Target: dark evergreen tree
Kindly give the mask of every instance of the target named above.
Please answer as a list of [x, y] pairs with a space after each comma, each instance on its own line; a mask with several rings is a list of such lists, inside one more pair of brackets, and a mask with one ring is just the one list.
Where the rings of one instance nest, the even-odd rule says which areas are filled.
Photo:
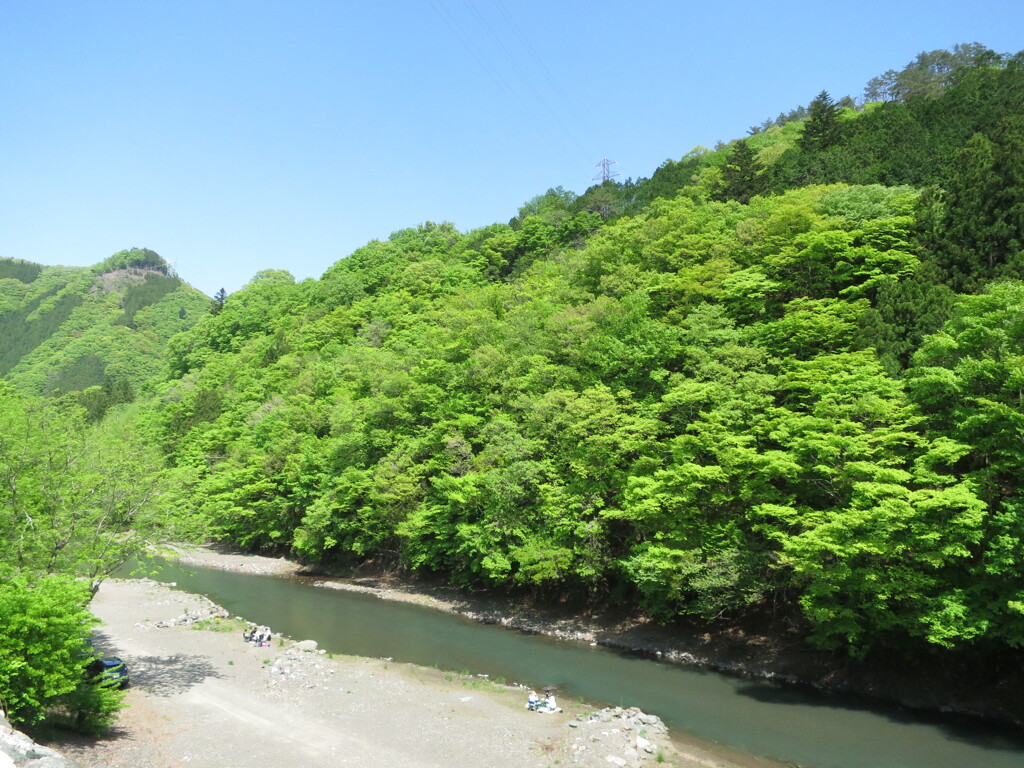
[[858, 320], [858, 336], [856, 344], [859, 348], [875, 348], [880, 361], [891, 375], [898, 376], [909, 366], [911, 358], [927, 336], [937, 331], [949, 318], [956, 304], [956, 294], [942, 282], [943, 275], [933, 264], [926, 263], [920, 265], [914, 274], [903, 279], [883, 282], [878, 289], [873, 308]]
[[722, 169], [722, 176], [723, 184], [719, 197], [723, 200], [734, 200], [746, 204], [753, 197], [764, 192], [764, 184], [760, 174], [761, 166], [754, 151], [745, 140], [739, 140], [736, 144]]
[[210, 312], [215, 315], [220, 314], [224, 307], [226, 302], [227, 296], [225, 289], [223, 287], [217, 291], [211, 303]]
[[834, 103], [827, 91], [822, 91], [810, 104], [808, 115], [799, 144], [802, 149], [809, 152], [817, 152], [827, 149], [839, 142], [842, 136], [842, 127], [839, 120], [839, 113], [840, 107]]
[[975, 290], [988, 281], [1002, 277], [1024, 277], [1024, 116], [1002, 119], [991, 137], [977, 133], [956, 156], [939, 204], [935, 223], [927, 238], [932, 256], [947, 275], [951, 286], [964, 290]]

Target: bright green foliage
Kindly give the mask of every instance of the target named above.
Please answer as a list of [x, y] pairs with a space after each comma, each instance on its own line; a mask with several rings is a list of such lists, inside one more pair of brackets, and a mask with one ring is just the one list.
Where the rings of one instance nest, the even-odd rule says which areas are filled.
[[996, 283], [984, 294], [963, 298], [945, 327], [927, 340], [915, 357], [915, 366], [910, 372], [910, 391], [932, 424], [973, 446], [978, 453], [973, 465], [989, 494], [1005, 494], [1016, 485], [1015, 479], [1023, 468], [1016, 434], [1021, 417], [1024, 338], [1024, 285], [1018, 282]]
[[978, 612], [992, 624], [988, 633], [1020, 646], [1024, 627], [1018, 606], [1024, 593], [1019, 560], [1024, 542], [1024, 526], [1019, 479], [1024, 471], [1024, 452], [1019, 441], [1024, 422], [1021, 394], [1024, 381], [1024, 283], [994, 284], [984, 295], [964, 297], [943, 331], [929, 338], [916, 356], [909, 383], [911, 395], [920, 406], [933, 430], [948, 434], [966, 447], [956, 466], [972, 482], [988, 505], [990, 516], [985, 532], [983, 558], [975, 569], [969, 592]]
[[93, 659], [86, 641], [97, 621], [86, 609], [90, 595], [87, 583], [63, 577], [50, 576], [33, 582], [20, 577], [0, 582], [0, 682], [0, 705], [12, 722], [34, 723], [41, 719], [51, 707], [58, 706], [69, 712], [80, 728], [92, 732], [108, 724], [120, 705], [121, 692], [107, 688], [101, 690], [86, 678], [85, 665]]
[[17, 393], [9, 385], [0, 385], [0, 575], [19, 573], [31, 576], [60, 573], [79, 576], [94, 586], [127, 560], [138, 556], [148, 548], [185, 532], [176, 527], [167, 496], [168, 483], [154, 448], [143, 443], [126, 413], [113, 414], [95, 427], [86, 426], [83, 412], [68, 400], [46, 401]]
[[430, 221], [365, 245], [314, 282], [275, 269], [258, 273], [240, 292], [210, 300], [183, 286], [154, 252], [132, 248], [89, 270], [0, 262], [0, 410], [0, 705], [25, 722], [60, 711], [83, 731], [105, 728], [119, 704], [117, 692], [83, 683], [80, 650], [92, 621], [84, 609], [89, 587], [147, 547], [202, 531], [247, 547], [295, 554], [311, 561], [360, 562], [434, 572], [456, 584], [636, 605], [658, 620], [776, 617], [821, 645], [859, 654], [926, 647], [971, 652], [1024, 647], [1024, 398], [1024, 277], [1021, 179], [1024, 55], [1000, 56], [972, 44], [929, 54], [872, 84], [881, 104], [834, 103], [828, 94], [756, 128], [748, 138], [667, 161], [648, 179], [596, 185], [579, 196], [556, 187], [526, 203], [511, 221], [468, 232]]
[[780, 546], [780, 562], [792, 568], [796, 583], [803, 585], [800, 601], [821, 640], [843, 642], [856, 649], [866, 646], [865, 639], [902, 632], [945, 646], [971, 639], [985, 629], [965, 621], [957, 627], [947, 626], [947, 610], [962, 603], [957, 575], [975, 556], [985, 523], [985, 506], [969, 484], [936, 471], [940, 461], [955, 462], [966, 449], [944, 441], [933, 449], [915, 429], [914, 414], [898, 383], [886, 377], [870, 353], [853, 353], [794, 364], [782, 380], [783, 404], [770, 412], [770, 440], [793, 460], [800, 470], [776, 485], [781, 501], [758, 504], [753, 512], [767, 521], [757, 529]]
[[801, 611], [817, 641], [863, 651], [876, 643], [923, 642], [951, 647], [986, 635], [995, 624], [969, 589], [979, 555], [998, 544], [1000, 569], [1014, 563], [1012, 525], [990, 543], [993, 520], [1004, 520], [959, 468], [971, 454], [970, 435], [928, 434], [902, 384], [879, 360], [874, 347], [889, 344], [896, 369], [895, 325], [938, 289], [919, 259], [913, 230], [919, 195], [907, 187], [831, 185], [723, 203], [688, 194], [596, 230], [582, 245], [561, 236], [577, 201], [554, 191], [530, 203], [512, 227], [496, 226], [462, 235], [449, 225], [424, 225], [369, 245], [332, 267], [319, 282], [294, 283], [286, 273], [264, 273], [171, 345], [173, 377], [160, 390], [162, 443], [191, 490], [188, 498], [217, 534], [254, 548], [290, 549], [312, 559], [374, 558], [447, 575], [453, 582], [591, 595], [632, 594], [653, 615], [731, 616], [771, 601]]
[[127, 251], [90, 270], [15, 264], [0, 278], [0, 370], [18, 386], [0, 381], [0, 705], [13, 721], [32, 723], [52, 713], [80, 732], [96, 734], [109, 727], [120, 704], [122, 692], [89, 679], [84, 668], [91, 658], [85, 642], [96, 621], [86, 610], [93, 590], [116, 568], [160, 542], [189, 536], [167, 498], [169, 474], [151, 441], [144, 440], [137, 413], [112, 408], [134, 400], [136, 388], [148, 384], [162, 366], [161, 356], [166, 339], [197, 320], [206, 300], [167, 273], [167, 265], [152, 252]]

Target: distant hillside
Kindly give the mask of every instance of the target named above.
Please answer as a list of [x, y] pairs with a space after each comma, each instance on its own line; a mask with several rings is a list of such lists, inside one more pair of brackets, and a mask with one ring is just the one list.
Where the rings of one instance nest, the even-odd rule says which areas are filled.
[[99, 387], [127, 392], [137, 391], [162, 370], [165, 345], [171, 336], [192, 327], [209, 309], [211, 300], [173, 275], [166, 262], [151, 250], [133, 249], [122, 251], [92, 267], [45, 266], [13, 259], [0, 259], [0, 376], [18, 387], [38, 394], [57, 395]]

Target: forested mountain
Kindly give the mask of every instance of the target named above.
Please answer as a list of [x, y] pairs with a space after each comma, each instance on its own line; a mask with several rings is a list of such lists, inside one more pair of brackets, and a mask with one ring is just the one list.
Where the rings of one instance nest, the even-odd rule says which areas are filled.
[[[653, 617], [715, 622], [771, 615], [820, 645], [864, 655], [872, 650], [965, 649], [967, 653], [1018, 652], [1024, 638], [1024, 217], [1024, 53], [1002, 56], [975, 44], [927, 54], [868, 83], [866, 104], [821, 93], [811, 103], [752, 128], [750, 136], [662, 164], [649, 178], [599, 184], [579, 196], [556, 187], [530, 201], [510, 220], [464, 233], [446, 222], [401, 230], [338, 261], [320, 279], [297, 282], [285, 271], [265, 271], [221, 303], [188, 292], [136, 250], [84, 272], [0, 261], [0, 362], [8, 380], [47, 396], [122, 379], [149, 394], [131, 410], [113, 408], [90, 432], [87, 396], [42, 399], [0, 387], [0, 415], [27, 440], [0, 440], [0, 474], [27, 482], [5, 483], [0, 574], [70, 572], [95, 578], [132, 547], [96, 553], [79, 541], [84, 566], [65, 556], [86, 518], [118, 533], [107, 540], [137, 547], [185, 524], [253, 549], [270, 549], [330, 563], [374, 562], [440, 575], [456, 584], [634, 605]], [[46, 483], [54, 457], [84, 455], [95, 460], [65, 463], [67, 487], [96, 482], [106, 505], [99, 511]], [[41, 508], [52, 536], [35, 546]]]
[[983, 640], [1017, 647], [1024, 638], [1024, 579], [1021, 575], [1021, 344], [1024, 337], [1021, 243], [1024, 232], [1024, 56], [999, 56], [979, 46], [960, 46], [937, 66], [932, 53], [868, 86], [887, 100], [843, 108], [822, 92], [796, 120], [756, 130], [748, 138], [662, 166], [649, 180], [596, 186], [580, 197], [557, 188], [529, 202], [512, 221], [465, 233], [446, 223], [402, 230], [339, 261], [318, 281], [294, 282], [286, 272], [265, 272], [170, 345], [171, 378], [160, 386], [157, 416], [168, 459], [189, 476], [186, 497], [218, 534], [250, 547], [288, 550], [312, 559], [372, 558], [445, 574], [457, 584], [510, 587], [635, 601], [655, 615], [734, 616], [767, 608], [799, 615], [816, 641], [862, 651], [878, 644], [956, 646]]
[[12, 259], [0, 259], [0, 376], [24, 390], [48, 396], [76, 392], [97, 418], [110, 403], [129, 401], [148, 382], [162, 374], [164, 349], [169, 337], [192, 326], [210, 308], [210, 300], [172, 274], [166, 262], [150, 250], [134, 249], [121, 252], [90, 268], [44, 266]]

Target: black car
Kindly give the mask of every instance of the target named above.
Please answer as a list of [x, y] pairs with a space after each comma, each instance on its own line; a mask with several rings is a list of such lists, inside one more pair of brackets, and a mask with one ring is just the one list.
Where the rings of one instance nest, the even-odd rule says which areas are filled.
[[120, 658], [112, 657], [108, 658], [98, 658], [89, 663], [87, 669], [89, 674], [103, 685], [115, 686], [123, 689], [128, 687], [130, 680], [127, 666]]

